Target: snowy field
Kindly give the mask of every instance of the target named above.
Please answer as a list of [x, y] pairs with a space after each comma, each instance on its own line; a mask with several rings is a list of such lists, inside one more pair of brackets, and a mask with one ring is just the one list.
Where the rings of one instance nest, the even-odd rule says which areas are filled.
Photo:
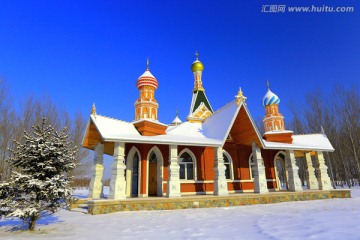
[[[204, 209], [194, 209], [163, 211], [126, 212], [92, 216], [76, 211], [63, 211], [39, 221], [34, 232], [22, 231], [26, 227], [18, 220], [0, 220], [0, 239], [67, 239], [71, 240], [86, 239], [216, 239], [294, 239], [360, 239], [360, 188], [352, 189], [352, 199], [338, 199], [283, 203], [263, 205], [256, 205], [236, 207]], [[84, 195], [83, 191], [78, 191], [77, 195]]]

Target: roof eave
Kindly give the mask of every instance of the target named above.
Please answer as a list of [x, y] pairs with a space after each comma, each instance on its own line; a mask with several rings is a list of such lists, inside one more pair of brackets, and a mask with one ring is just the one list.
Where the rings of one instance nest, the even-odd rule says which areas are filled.
[[90, 123], [90, 119], [89, 119], [86, 126], [85, 131], [84, 131], [81, 143], [82, 147], [84, 144], [85, 138], [87, 133], [89, 129]]
[[334, 152], [335, 150], [336, 149], [322, 148], [317, 148], [311, 147], [313, 148], [308, 147], [304, 147], [288, 146], [266, 146], [265, 144], [264, 149], [275, 150], [280, 150], [282, 149], [287, 150], [291, 150], [308, 151], [319, 151], [330, 152]]
[[96, 120], [96, 114], [95, 116], [91, 115], [90, 118], [99, 134], [100, 134], [100, 136], [104, 142], [105, 137], [104, 139], [104, 137], [96, 123], [96, 121], [94, 121], [93, 116]]
[[136, 143], [147, 144], [151, 143], [154, 144], [171, 145], [175, 145], [194, 146], [215, 147], [219, 147], [221, 146], [221, 142], [219, 140], [219, 143], [203, 143], [187, 141], [173, 141], [169, 140], [149, 139], [141, 139], [121, 138], [105, 138], [104, 141], [107, 142], [117, 142]]

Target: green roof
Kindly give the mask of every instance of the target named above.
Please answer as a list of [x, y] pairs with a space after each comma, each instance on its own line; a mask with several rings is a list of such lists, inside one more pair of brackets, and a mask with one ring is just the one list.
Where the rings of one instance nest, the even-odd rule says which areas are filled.
[[192, 110], [193, 113], [200, 105], [202, 101], [206, 107], [213, 113], [213, 111], [206, 96], [204, 91], [196, 91], [198, 92], [194, 92], [197, 94], [193, 109]]

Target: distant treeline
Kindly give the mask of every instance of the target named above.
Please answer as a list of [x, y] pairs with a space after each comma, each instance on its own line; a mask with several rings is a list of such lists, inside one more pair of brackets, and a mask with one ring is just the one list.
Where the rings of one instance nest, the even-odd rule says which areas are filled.
[[73, 145], [78, 146], [79, 150], [76, 159], [76, 164], [79, 166], [70, 174], [77, 178], [81, 178], [88, 174], [91, 165], [90, 152], [81, 148], [82, 135], [86, 126], [86, 121], [80, 113], [73, 117], [72, 118], [67, 110], [59, 106], [48, 97], [38, 98], [31, 96], [21, 100], [17, 99], [14, 101], [12, 97], [10, 96], [9, 87], [4, 81], [0, 80], [0, 181], [8, 180], [12, 172], [12, 170], [6, 161], [10, 156], [9, 147], [11, 150], [14, 146], [14, 140], [21, 141], [24, 131], [31, 132], [31, 127], [41, 121], [42, 117], [46, 118], [49, 124], [53, 126], [56, 130], [61, 131], [66, 125], [70, 136], [69, 140], [73, 141]]

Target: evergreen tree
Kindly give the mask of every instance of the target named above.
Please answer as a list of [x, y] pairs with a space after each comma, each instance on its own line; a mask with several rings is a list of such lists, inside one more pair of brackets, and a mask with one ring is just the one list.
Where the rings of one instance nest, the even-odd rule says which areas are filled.
[[0, 217], [17, 217], [29, 224], [29, 230], [34, 230], [35, 224], [37, 220], [47, 213], [52, 214], [65, 207], [69, 207], [70, 201], [73, 199], [70, 185], [71, 177], [68, 176], [69, 171], [75, 168], [74, 162], [77, 151], [77, 147], [71, 147], [72, 143], [67, 141], [68, 136], [66, 127], [59, 133], [51, 126], [46, 126], [46, 120], [44, 117], [41, 123], [32, 127], [32, 134], [24, 133], [23, 139], [22, 143], [15, 141], [15, 147], [11, 150], [12, 156], [8, 161], [11, 167], [18, 171], [14, 171], [9, 181], [0, 183]]

